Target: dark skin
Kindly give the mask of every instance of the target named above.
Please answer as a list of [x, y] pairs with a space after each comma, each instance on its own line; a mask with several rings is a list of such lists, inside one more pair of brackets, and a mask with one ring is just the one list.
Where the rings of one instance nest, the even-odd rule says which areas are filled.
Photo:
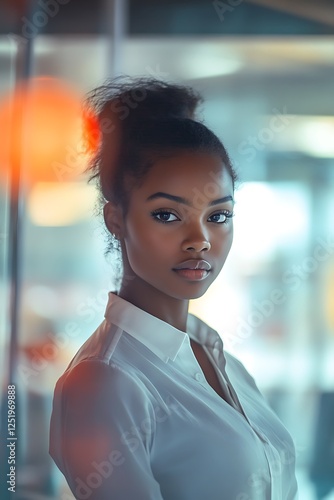
[[[182, 331], [186, 331], [189, 300], [202, 296], [221, 271], [232, 245], [233, 233], [232, 215], [233, 211], [233, 185], [231, 177], [219, 156], [208, 153], [186, 151], [166, 159], [158, 160], [148, 172], [140, 186], [132, 189], [127, 215], [123, 216], [122, 208], [108, 203], [104, 211], [107, 228], [120, 239], [124, 272], [124, 278], [118, 295], [143, 310], [155, 316]], [[189, 259], [205, 259], [211, 266], [211, 270], [201, 280], [192, 280], [180, 275], [173, 270], [175, 266]], [[191, 341], [194, 353], [209, 383], [222, 395], [218, 380], [213, 368], [200, 344]], [[165, 194], [182, 198], [187, 203], [165, 197]]]

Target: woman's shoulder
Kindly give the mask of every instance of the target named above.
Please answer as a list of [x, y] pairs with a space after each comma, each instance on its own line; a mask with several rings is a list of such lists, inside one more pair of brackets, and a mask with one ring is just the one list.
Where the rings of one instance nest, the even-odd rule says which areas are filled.
[[110, 324], [105, 318], [100, 325], [96, 329], [86, 340], [77, 351], [69, 364], [67, 369], [71, 369], [82, 361], [88, 359], [98, 359], [107, 362], [116, 357], [114, 355], [117, 349], [122, 332], [117, 326]]
[[112, 397], [117, 398], [126, 396], [136, 398], [146, 396], [145, 388], [139, 379], [132, 373], [126, 370], [116, 361], [111, 361], [107, 362], [103, 359], [99, 358], [90, 357], [81, 360], [67, 369], [57, 382], [57, 386], [61, 386], [62, 394], [68, 398], [79, 392], [84, 393], [86, 398], [89, 395], [92, 399], [108, 397]]
[[71, 368], [65, 371], [56, 384], [53, 401], [53, 415], [52, 420], [54, 433], [60, 432], [58, 428], [68, 425], [69, 420], [74, 421], [85, 421], [88, 425], [91, 420], [106, 419], [111, 422], [118, 422], [130, 415], [134, 422], [154, 415], [155, 399], [142, 382], [113, 362], [108, 364], [98, 359], [89, 358], [81, 361]]

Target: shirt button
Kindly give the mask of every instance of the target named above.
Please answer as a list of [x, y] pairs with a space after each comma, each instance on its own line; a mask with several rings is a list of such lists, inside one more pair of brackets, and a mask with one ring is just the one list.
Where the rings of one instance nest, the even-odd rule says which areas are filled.
[[195, 375], [195, 379], [200, 382], [201, 381], [203, 380], [203, 377], [201, 373], [199, 372], [198, 371]]

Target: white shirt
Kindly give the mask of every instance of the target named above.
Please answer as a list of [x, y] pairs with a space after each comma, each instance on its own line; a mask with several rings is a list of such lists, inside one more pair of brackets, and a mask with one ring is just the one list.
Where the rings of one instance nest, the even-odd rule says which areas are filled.
[[[50, 434], [50, 454], [65, 477], [75, 497], [79, 499], [110, 500], [291, 500], [297, 499], [297, 486], [295, 476], [295, 449], [290, 434], [267, 404], [249, 373], [235, 357], [223, 350], [223, 343], [218, 333], [194, 315], [189, 314], [186, 334], [110, 292], [104, 321], [80, 349], [58, 381], [55, 389]], [[200, 343], [212, 362], [228, 401], [223, 400], [208, 383], [191, 348], [190, 338]]]

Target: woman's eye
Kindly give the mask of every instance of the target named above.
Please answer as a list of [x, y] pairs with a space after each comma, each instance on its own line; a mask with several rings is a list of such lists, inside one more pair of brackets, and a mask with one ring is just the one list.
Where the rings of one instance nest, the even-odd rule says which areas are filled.
[[177, 216], [171, 212], [165, 211], [156, 211], [151, 214], [153, 217], [154, 218], [160, 222], [166, 223], [171, 222], [178, 220], [179, 220]]
[[212, 215], [209, 217], [209, 221], [221, 224], [226, 223], [228, 223], [231, 218], [233, 217], [233, 213], [228, 211], [224, 211], [222, 212], [216, 213]]

